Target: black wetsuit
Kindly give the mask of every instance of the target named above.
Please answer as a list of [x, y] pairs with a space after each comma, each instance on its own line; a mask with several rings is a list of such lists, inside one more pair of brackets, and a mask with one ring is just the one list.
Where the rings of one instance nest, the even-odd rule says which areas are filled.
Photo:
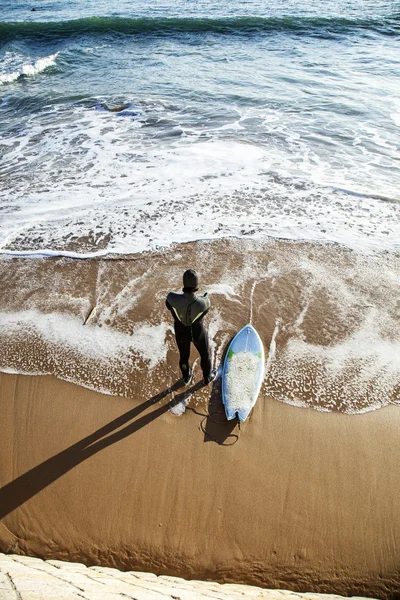
[[190, 343], [193, 342], [200, 355], [201, 361], [201, 367], [205, 378], [209, 377], [211, 370], [211, 362], [209, 351], [208, 335], [203, 324], [203, 319], [209, 310], [210, 306], [208, 295], [200, 296], [190, 293], [179, 294], [171, 292], [167, 295], [166, 304], [174, 318], [174, 324], [176, 340], [180, 354], [179, 366], [184, 377], [188, 375], [189, 369]]

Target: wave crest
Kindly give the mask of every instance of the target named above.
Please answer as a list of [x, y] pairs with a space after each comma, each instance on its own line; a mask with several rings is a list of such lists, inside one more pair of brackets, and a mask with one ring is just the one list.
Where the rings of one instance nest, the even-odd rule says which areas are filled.
[[290, 17], [275, 17], [267, 18], [251, 16], [253, 17], [211, 18], [132, 18], [110, 17], [94, 17], [58, 22], [6, 22], [0, 23], [0, 40], [10, 40], [29, 37], [40, 38], [42, 42], [89, 34], [110, 35], [157, 35], [193, 33], [238, 34], [248, 35], [254, 33], [292, 33], [296, 35], [310, 35], [320, 37], [331, 35], [351, 34], [363, 29], [388, 35], [399, 35], [398, 19], [393, 18], [371, 19], [364, 19], [305, 17], [298, 18]]

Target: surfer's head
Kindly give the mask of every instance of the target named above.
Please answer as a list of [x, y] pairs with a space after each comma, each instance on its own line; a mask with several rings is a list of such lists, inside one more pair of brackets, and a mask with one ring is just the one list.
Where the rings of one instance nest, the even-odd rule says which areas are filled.
[[183, 291], [188, 293], [195, 292], [198, 290], [198, 276], [196, 272], [196, 271], [189, 269], [184, 272], [183, 277]]

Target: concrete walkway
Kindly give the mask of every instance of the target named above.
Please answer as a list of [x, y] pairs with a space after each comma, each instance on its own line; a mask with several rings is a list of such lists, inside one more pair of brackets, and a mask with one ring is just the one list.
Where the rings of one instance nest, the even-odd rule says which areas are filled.
[[207, 598], [215, 600], [238, 600], [255, 599], [278, 600], [298, 600], [302, 599], [331, 600], [343, 598], [339, 596], [318, 594], [303, 594], [279, 590], [267, 590], [256, 587], [232, 584], [222, 584], [198, 581], [187, 581], [178, 577], [158, 576], [150, 573], [132, 572], [122, 572], [116, 569], [101, 567], [88, 567], [79, 563], [71, 563], [55, 560], [44, 561], [33, 557], [0, 554], [0, 600], [121, 600], [125, 599], [144, 600], [206, 600]]

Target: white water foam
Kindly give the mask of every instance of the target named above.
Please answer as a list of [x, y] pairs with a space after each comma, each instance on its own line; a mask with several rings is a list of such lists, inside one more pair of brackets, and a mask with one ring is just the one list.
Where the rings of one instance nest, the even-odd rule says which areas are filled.
[[185, 414], [186, 408], [189, 402], [189, 392], [187, 396], [187, 397], [182, 398], [178, 403], [172, 406], [171, 405], [170, 412], [173, 414], [177, 416], [181, 416]]
[[[368, 318], [363, 324], [361, 328], [342, 342], [330, 347], [317, 346], [300, 339], [290, 339], [285, 350], [272, 366], [272, 373], [276, 380], [298, 380], [293, 392], [285, 397], [286, 403], [306, 406], [296, 395], [296, 387], [299, 393], [312, 386], [321, 391], [317, 398], [313, 398], [314, 408], [318, 408], [318, 402], [321, 402], [320, 410], [330, 410], [338, 407], [338, 401], [342, 398], [339, 408], [348, 413], [359, 413], [374, 410], [388, 403], [393, 392], [393, 384], [400, 381], [400, 340], [384, 340], [377, 324], [377, 312], [372, 310]], [[313, 382], [307, 380], [306, 372], [309, 365], [318, 366], [317, 380]], [[365, 406], [357, 406], [357, 398], [365, 400]], [[350, 377], [345, 376], [353, 368], [356, 372]]]
[[[0, 85], [10, 83], [17, 80], [21, 77], [35, 76], [56, 64], [56, 60], [59, 52], [53, 54], [39, 59], [32, 63], [27, 63], [21, 64], [16, 68], [19, 69], [11, 72], [0, 72]], [[6, 57], [6, 59], [3, 64], [3, 69], [5, 69], [11, 65], [15, 66], [15, 57], [11, 56]]]
[[[277, 316], [282, 322], [282, 326], [277, 322], [271, 340], [263, 391], [282, 401], [298, 406], [311, 406], [320, 410], [339, 410], [349, 413], [358, 413], [376, 409], [392, 402], [399, 403], [400, 364], [399, 305], [396, 292], [398, 275], [389, 255], [379, 257], [375, 255], [352, 255], [354, 262], [347, 266], [341, 261], [334, 265], [306, 258], [275, 262], [284, 279], [289, 280], [299, 271], [304, 285], [298, 297], [290, 300], [299, 306], [298, 316], [289, 323], [285, 317], [285, 306], [279, 307]], [[259, 309], [268, 310], [268, 297]], [[284, 344], [278, 345], [281, 332], [286, 339]]]
[[[4, 137], [1, 142], [4, 152], [3, 172], [7, 183], [4, 198], [7, 205], [0, 228], [0, 248], [7, 252], [23, 249], [66, 255], [101, 255], [105, 250], [122, 253], [136, 252], [199, 239], [215, 239], [229, 236], [248, 237], [273, 237], [340, 242], [353, 247], [390, 249], [398, 247], [400, 236], [400, 204], [397, 200], [396, 176], [384, 181], [377, 174], [371, 182], [369, 156], [345, 171], [333, 162], [316, 155], [311, 161], [310, 148], [299, 146], [299, 139], [278, 120], [273, 122], [282, 127], [291, 150], [278, 147], [266, 148], [210, 130], [205, 137], [196, 131], [182, 129], [181, 135], [172, 141], [150, 136], [146, 113], [138, 119], [81, 107], [60, 107], [55, 118], [53, 109], [31, 118], [24, 126], [23, 135]], [[357, 195], [345, 191], [344, 179], [352, 172]], [[365, 132], [366, 142], [378, 134], [373, 130]], [[165, 120], [176, 118], [165, 109]], [[383, 195], [393, 200], [384, 202]], [[35, 178], [29, 175], [34, 168]]]
[[238, 299], [238, 294], [234, 286], [230, 283], [223, 282], [219, 282], [208, 286], [204, 288], [206, 292], [210, 295], [222, 295], [231, 301], [241, 303], [239, 297]]
[[73, 351], [87, 358], [98, 361], [108, 361], [115, 359], [128, 365], [134, 365], [134, 359], [135, 355], [146, 362], [151, 369], [161, 362], [165, 361], [167, 352], [166, 333], [172, 329], [171, 325], [164, 322], [154, 325], [145, 322], [136, 325], [131, 335], [126, 334], [106, 326], [83, 326], [82, 321], [73, 316], [52, 313], [44, 314], [34, 310], [29, 310], [18, 312], [0, 312], [0, 334], [4, 336], [16, 337], [25, 340], [32, 336], [37, 336], [45, 341], [49, 346], [61, 348], [64, 352]]
[[279, 331], [280, 323], [277, 319], [276, 323], [271, 339], [269, 347], [269, 350], [267, 360], [265, 364], [265, 378], [267, 377], [273, 361], [275, 357], [276, 349], [276, 337]]
[[[100, 281], [102, 273], [100, 268], [96, 287], [97, 291], [97, 295], [96, 304], [101, 304], [101, 311], [97, 318], [100, 325], [112, 323], [115, 318], [119, 318], [123, 316], [128, 312], [133, 309], [137, 302], [138, 298], [138, 292], [143, 282], [143, 277], [137, 277], [132, 279], [115, 295], [108, 293], [107, 279], [103, 277]], [[98, 312], [95, 307], [94, 311]]]

